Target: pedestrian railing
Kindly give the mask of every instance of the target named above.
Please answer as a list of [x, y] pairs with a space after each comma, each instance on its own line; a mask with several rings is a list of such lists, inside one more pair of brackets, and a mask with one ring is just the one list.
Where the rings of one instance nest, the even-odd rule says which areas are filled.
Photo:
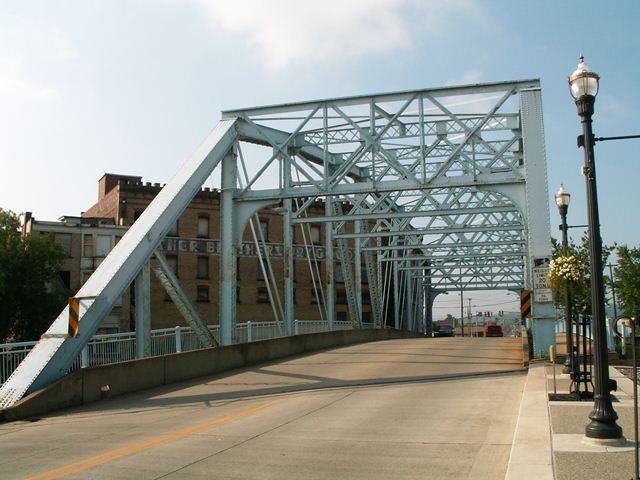
[[[95, 335], [87, 344], [73, 364], [71, 370], [136, 359], [137, 348], [135, 332]], [[150, 356], [158, 356], [200, 349], [196, 333], [189, 327], [177, 326], [173, 328], [158, 329], [150, 331]], [[285, 336], [284, 326], [278, 322], [249, 322], [236, 324], [234, 343], [243, 343]], [[0, 384], [4, 383], [38, 341], [0, 344]], [[327, 321], [305, 320], [294, 320], [294, 334], [315, 333], [333, 330], [345, 330], [353, 328], [351, 322], [337, 321], [330, 326]], [[208, 326], [215, 338], [219, 341], [219, 325]], [[364, 323], [362, 328], [373, 328], [373, 324]]]

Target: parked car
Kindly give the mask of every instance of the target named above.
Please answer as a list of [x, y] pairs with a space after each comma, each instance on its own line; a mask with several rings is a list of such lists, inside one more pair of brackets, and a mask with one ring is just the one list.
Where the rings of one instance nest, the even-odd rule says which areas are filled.
[[490, 325], [486, 327], [485, 332], [485, 337], [503, 337], [503, 330], [501, 326], [497, 325]]
[[451, 325], [441, 325], [435, 330], [434, 335], [436, 337], [453, 337], [454, 333], [453, 329]]

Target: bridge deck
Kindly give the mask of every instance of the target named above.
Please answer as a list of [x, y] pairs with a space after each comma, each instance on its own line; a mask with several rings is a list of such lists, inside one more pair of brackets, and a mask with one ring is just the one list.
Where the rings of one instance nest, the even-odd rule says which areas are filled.
[[[125, 396], [70, 410], [35, 421], [0, 424], [0, 461], [3, 478], [136, 478], [357, 478], [504, 478], [526, 375], [517, 372], [522, 366], [521, 339], [446, 338], [396, 340], [356, 345], [270, 363], [195, 382]], [[461, 377], [445, 379], [437, 377], [457, 375]]]

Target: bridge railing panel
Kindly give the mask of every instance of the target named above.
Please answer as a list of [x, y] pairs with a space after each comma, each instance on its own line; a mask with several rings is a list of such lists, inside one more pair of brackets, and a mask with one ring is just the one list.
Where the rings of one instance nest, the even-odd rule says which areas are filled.
[[[74, 361], [70, 370], [136, 359], [136, 339], [135, 332], [95, 335]], [[199, 349], [200, 347], [196, 333], [189, 327], [178, 327], [159, 329], [150, 331], [150, 356], [158, 356]], [[236, 324], [235, 344], [269, 339], [285, 335], [280, 324], [276, 322], [249, 322]], [[37, 343], [36, 341], [0, 344], [0, 386], [6, 380]], [[318, 333], [330, 330], [328, 322], [316, 320], [294, 320], [295, 334]], [[347, 321], [335, 321], [332, 330], [352, 330], [353, 324]], [[210, 325], [209, 329], [219, 341], [219, 325]], [[373, 328], [373, 323], [363, 323], [362, 328]]]

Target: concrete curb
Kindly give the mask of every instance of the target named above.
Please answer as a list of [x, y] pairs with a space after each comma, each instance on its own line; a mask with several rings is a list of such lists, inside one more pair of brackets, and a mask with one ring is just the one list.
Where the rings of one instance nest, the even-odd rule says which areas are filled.
[[537, 363], [529, 366], [529, 371], [524, 388], [515, 432], [505, 480], [553, 480], [554, 476], [552, 456], [550, 419], [548, 410], [546, 380], [544, 363]]

